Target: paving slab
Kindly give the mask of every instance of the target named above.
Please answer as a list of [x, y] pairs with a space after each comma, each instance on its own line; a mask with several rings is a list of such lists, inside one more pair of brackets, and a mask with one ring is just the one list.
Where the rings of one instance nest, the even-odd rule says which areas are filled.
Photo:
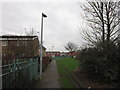
[[59, 76], [57, 68], [56, 62], [57, 61], [53, 60], [52, 61], [48, 66], [44, 72], [42, 74], [42, 78], [35, 86], [35, 88], [60, 88], [59, 80]]

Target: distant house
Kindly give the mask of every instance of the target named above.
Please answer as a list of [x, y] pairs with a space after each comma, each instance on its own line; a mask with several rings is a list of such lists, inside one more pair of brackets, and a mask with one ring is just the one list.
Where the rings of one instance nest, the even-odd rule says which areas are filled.
[[72, 52], [67, 52], [66, 55], [69, 56], [76, 57], [76, 56], [78, 52], [74, 51], [70, 51]]
[[[46, 56], [46, 49], [43, 45], [42, 47], [42, 55], [45, 56]], [[40, 49], [39, 52], [40, 54]]]
[[60, 55], [62, 56], [66, 56], [66, 52], [61, 52]]
[[37, 36], [0, 36], [0, 45], [1, 51], [0, 49], [0, 54], [2, 57], [3, 58], [8, 58], [12, 57], [13, 58], [28, 57], [34, 57], [39, 56], [39, 41]]
[[60, 56], [60, 51], [47, 51], [46, 54], [46, 56], [51, 57]]

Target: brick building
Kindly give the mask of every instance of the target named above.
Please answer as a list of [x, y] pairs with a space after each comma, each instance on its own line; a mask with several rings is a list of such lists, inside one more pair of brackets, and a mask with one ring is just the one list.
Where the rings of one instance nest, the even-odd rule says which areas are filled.
[[60, 56], [60, 54], [61, 56], [60, 51], [47, 51], [46, 54], [46, 56], [51, 57]]
[[46, 56], [46, 47], [43, 46], [42, 49], [43, 56]]
[[1, 51], [0, 49], [0, 54], [2, 57], [3, 58], [12, 58], [10, 57], [14, 58], [27, 57], [34, 57], [39, 56], [39, 41], [37, 36], [0, 36], [0, 45]]
[[67, 56], [77, 57], [75, 56], [79, 53], [75, 51], [70, 51], [72, 52], [67, 52], [66, 55]]

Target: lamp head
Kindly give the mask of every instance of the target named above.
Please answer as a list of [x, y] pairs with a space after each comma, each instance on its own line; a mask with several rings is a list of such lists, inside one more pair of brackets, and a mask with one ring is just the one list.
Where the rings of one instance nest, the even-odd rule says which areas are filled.
[[42, 15], [43, 17], [47, 17], [47, 14], [46, 16], [43, 12]]

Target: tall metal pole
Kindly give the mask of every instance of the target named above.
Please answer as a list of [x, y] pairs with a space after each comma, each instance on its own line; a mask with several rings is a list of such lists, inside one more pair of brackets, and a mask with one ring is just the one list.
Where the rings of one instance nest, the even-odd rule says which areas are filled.
[[41, 80], [42, 70], [42, 53], [43, 41], [43, 17], [48, 17], [43, 13], [42, 12], [41, 23], [41, 38], [40, 51], [40, 78]]
[[40, 51], [40, 78], [41, 80], [42, 70], [42, 52], [43, 40], [43, 16], [42, 14], [41, 21], [41, 38]]

